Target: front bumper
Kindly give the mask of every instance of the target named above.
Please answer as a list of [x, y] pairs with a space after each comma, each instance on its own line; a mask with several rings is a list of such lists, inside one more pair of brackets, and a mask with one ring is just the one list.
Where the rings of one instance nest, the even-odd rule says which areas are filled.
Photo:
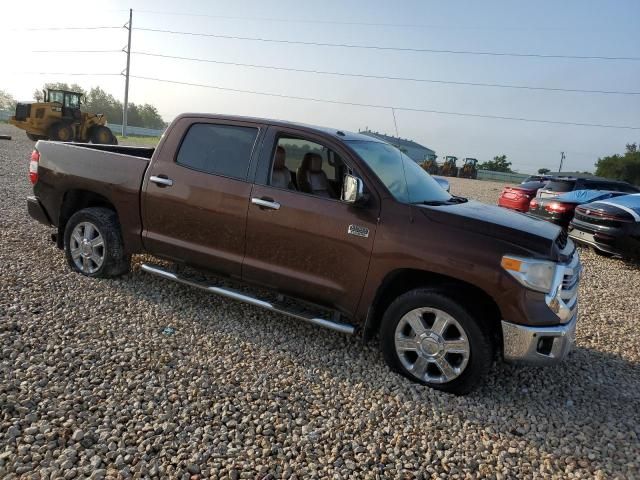
[[573, 317], [568, 323], [555, 326], [533, 327], [502, 321], [503, 346], [503, 357], [506, 362], [514, 362], [535, 365], [545, 365], [557, 363], [563, 360], [572, 349], [575, 343], [575, 332], [578, 316], [577, 310]]

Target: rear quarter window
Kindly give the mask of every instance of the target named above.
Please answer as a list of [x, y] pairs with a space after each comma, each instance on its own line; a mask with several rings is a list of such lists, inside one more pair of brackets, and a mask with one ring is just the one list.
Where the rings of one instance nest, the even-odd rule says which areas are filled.
[[197, 123], [190, 127], [179, 149], [176, 162], [181, 165], [207, 173], [245, 180], [247, 176], [248, 168], [252, 153], [258, 133], [258, 129], [254, 127]]

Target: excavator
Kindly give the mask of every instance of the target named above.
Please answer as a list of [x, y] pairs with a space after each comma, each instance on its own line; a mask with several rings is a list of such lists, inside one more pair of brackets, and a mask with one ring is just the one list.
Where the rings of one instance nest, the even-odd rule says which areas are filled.
[[68, 142], [72, 141], [85, 143], [90, 142], [98, 144], [117, 144], [117, 140], [112, 131], [108, 128], [106, 116], [100, 114], [81, 112], [81, 103], [82, 93], [63, 90], [45, 89], [43, 102], [17, 103], [15, 116], [11, 117], [8, 122], [25, 131], [28, 138], [34, 141], [41, 140], [50, 140]]

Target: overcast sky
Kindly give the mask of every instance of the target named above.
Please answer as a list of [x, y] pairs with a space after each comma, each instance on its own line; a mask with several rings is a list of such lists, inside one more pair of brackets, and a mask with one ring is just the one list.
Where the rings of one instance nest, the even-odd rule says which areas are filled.
[[[133, 51], [203, 58], [229, 62], [386, 76], [600, 90], [640, 91], [640, 61], [615, 61], [469, 55], [293, 45], [136, 31], [136, 27], [312, 42], [361, 44], [420, 49], [463, 50], [590, 56], [640, 57], [640, 1], [548, 1], [526, 2], [498, 1], [450, 2], [436, 1], [324, 0], [320, 2], [246, 0], [224, 1], [184, 0], [73, 2], [52, 6], [51, 1], [3, 1], [2, 11], [0, 87], [20, 99], [31, 99], [32, 91], [47, 81], [76, 82], [86, 88], [98, 85], [122, 100], [125, 80], [117, 76], [70, 76], [66, 73], [118, 73], [125, 68], [125, 53], [34, 53], [39, 49], [72, 50], [118, 50], [126, 45], [126, 29], [98, 30], [36, 31], [6, 30], [44, 27], [117, 26], [126, 23], [130, 6], [134, 11]], [[640, 126], [640, 95], [612, 95], [521, 90], [359, 78], [279, 71], [133, 55], [130, 70], [135, 75], [272, 93], [362, 103], [467, 113], [605, 124]], [[517, 169], [526, 173], [545, 167], [557, 170], [561, 150], [566, 152], [565, 170], [592, 170], [597, 157], [623, 151], [625, 143], [640, 140], [640, 131], [540, 124], [415, 112], [396, 111], [399, 134], [434, 149], [438, 155], [475, 156], [482, 161], [505, 153]], [[319, 103], [131, 79], [130, 101], [155, 104], [166, 121], [183, 111], [196, 111], [272, 117], [353, 130], [368, 128], [393, 135], [395, 128], [390, 110]], [[37, 72], [61, 73], [42, 76]]]

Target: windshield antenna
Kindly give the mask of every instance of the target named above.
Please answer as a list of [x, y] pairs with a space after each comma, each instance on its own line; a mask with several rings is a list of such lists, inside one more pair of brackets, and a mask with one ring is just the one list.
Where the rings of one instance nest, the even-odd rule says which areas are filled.
[[394, 108], [391, 108], [392, 113], [394, 122], [396, 136], [399, 140], [400, 139], [397, 122]]

